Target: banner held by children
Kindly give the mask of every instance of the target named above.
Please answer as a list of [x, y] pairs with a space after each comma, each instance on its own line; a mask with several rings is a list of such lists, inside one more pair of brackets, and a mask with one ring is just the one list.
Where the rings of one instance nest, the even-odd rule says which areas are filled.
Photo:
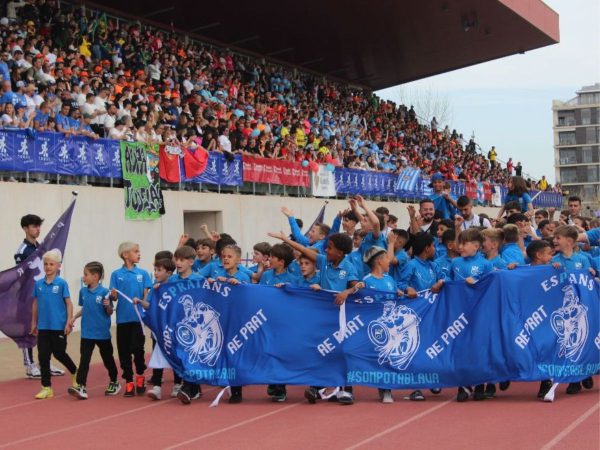
[[153, 220], [159, 218], [164, 212], [164, 202], [160, 185], [158, 148], [139, 143], [122, 141], [121, 146], [121, 154], [125, 196], [125, 215], [127, 220]]
[[557, 382], [577, 381], [597, 373], [600, 367], [599, 350], [600, 284], [587, 272], [568, 273], [549, 267], [529, 267], [491, 273], [472, 286], [462, 282], [448, 282], [439, 294], [426, 293], [413, 300], [402, 300], [378, 291], [362, 290], [346, 301], [346, 330], [340, 335], [339, 308], [333, 304], [333, 293], [290, 287], [279, 288], [251, 285], [234, 285], [198, 280], [164, 284], [156, 290], [145, 320], [158, 338], [158, 343], [171, 366], [186, 380], [224, 386], [271, 383], [330, 386], [357, 385], [391, 388], [436, 388], [512, 380], [532, 381], [552, 378]]

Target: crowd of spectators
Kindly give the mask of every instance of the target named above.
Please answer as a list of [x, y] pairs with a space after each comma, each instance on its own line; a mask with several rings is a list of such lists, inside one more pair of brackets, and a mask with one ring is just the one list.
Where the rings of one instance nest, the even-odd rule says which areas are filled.
[[198, 43], [136, 22], [116, 21], [81, 7], [62, 3], [59, 8], [54, 0], [8, 1], [6, 16], [0, 20], [2, 94], [0, 98], [0, 127], [23, 128], [150, 143], [178, 144], [194, 148], [200, 145], [210, 151], [237, 153], [296, 161], [306, 160], [359, 169], [397, 172], [407, 166], [419, 167], [425, 176], [439, 171], [449, 180], [487, 181], [505, 184], [512, 172], [480, 152], [473, 140], [467, 141], [453, 129], [439, 129], [435, 119], [426, 125], [419, 121], [413, 108], [380, 99], [373, 94], [350, 86]]

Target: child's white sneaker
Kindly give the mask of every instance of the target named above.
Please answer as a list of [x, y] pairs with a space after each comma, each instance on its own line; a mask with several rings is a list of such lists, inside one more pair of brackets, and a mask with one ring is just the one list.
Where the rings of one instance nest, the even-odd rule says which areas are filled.
[[173, 398], [177, 398], [177, 394], [178, 394], [182, 387], [182, 385], [180, 384], [174, 384], [171, 393], [171, 397]]
[[162, 396], [162, 390], [160, 386], [154, 386], [149, 390], [147, 394], [152, 400], [161, 400]]

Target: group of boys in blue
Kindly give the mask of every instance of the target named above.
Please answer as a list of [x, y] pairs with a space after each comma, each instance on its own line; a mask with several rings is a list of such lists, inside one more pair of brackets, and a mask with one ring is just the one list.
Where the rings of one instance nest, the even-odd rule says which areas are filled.
[[[424, 232], [412, 234], [401, 230], [387, 229], [385, 216], [372, 211], [360, 196], [349, 201], [353, 216], [344, 211], [338, 215], [331, 228], [318, 224], [312, 225], [320, 228], [304, 237], [292, 212], [288, 214], [291, 231], [290, 237], [280, 233], [270, 233], [270, 236], [283, 241], [255, 267], [247, 268], [239, 264], [234, 274], [225, 268], [218, 253], [211, 261], [193, 261], [193, 273], [185, 279], [233, 279], [238, 283], [255, 283], [278, 287], [284, 284], [336, 291], [335, 300], [340, 305], [348, 295], [363, 287], [413, 298], [421, 291], [441, 289], [445, 280], [465, 280], [472, 284], [488, 273], [512, 265], [522, 265], [528, 262], [522, 248], [518, 244], [508, 243], [498, 256], [489, 261], [478, 248], [471, 254], [451, 257], [445, 242], [437, 247], [447, 251], [436, 251], [436, 237]], [[89, 365], [89, 358], [94, 345], [98, 345], [112, 383], [116, 381], [116, 368], [111, 365], [112, 349], [101, 342], [110, 342], [110, 317], [103, 309], [97, 308], [99, 298], [107, 298], [117, 303], [117, 346], [123, 377], [128, 384], [133, 383], [135, 366], [135, 390], [138, 395], [145, 391], [144, 335], [135, 305], [127, 300], [145, 298], [149, 291], [148, 301], [152, 302], [153, 283], [149, 274], [135, 265], [131, 267], [124, 266], [111, 274], [109, 290], [99, 286], [93, 290], [82, 288], [79, 303], [84, 309], [82, 328], [82, 338], [87, 341], [84, 361], [88, 366], [80, 364], [77, 383], [84, 384]], [[36, 297], [39, 303], [39, 332], [58, 332], [64, 328], [67, 320], [63, 299], [68, 297], [68, 285], [58, 276], [50, 285], [41, 280], [36, 283]], [[597, 247], [600, 243], [600, 228], [595, 228], [582, 235], [594, 251], [580, 251], [567, 256], [558, 251], [550, 263], [562, 266], [567, 270], [598, 268]], [[347, 232], [338, 232], [340, 225], [350, 217], [361, 222], [360, 244], [354, 248], [352, 238]], [[199, 386], [184, 380], [182, 391], [187, 403], [201, 394]], [[285, 385], [269, 385], [268, 392], [275, 401], [285, 401], [287, 396]], [[351, 386], [347, 386], [334, 400], [350, 405], [353, 401]], [[52, 346], [52, 351], [71, 373], [75, 373], [75, 364]], [[299, 273], [299, 262], [303, 257], [314, 264], [314, 271], [305, 274]], [[313, 386], [306, 390], [306, 398], [313, 404], [319, 397], [319, 387]], [[494, 395], [496, 389], [486, 388], [487, 397], [481, 384], [474, 392], [482, 399]], [[222, 234], [216, 248], [235, 245], [234, 239]], [[464, 402], [468, 388], [460, 388], [457, 399]], [[423, 400], [424, 396], [419, 390], [411, 394], [411, 400]], [[233, 387], [237, 403], [241, 399], [241, 386]], [[40, 360], [48, 355], [44, 344], [40, 344]], [[182, 280], [181, 274], [173, 273], [168, 282]], [[151, 380], [156, 384], [162, 380], [162, 370]], [[42, 383], [49, 383], [49, 373], [42, 373]], [[275, 267], [267, 269], [267, 257]], [[378, 265], [383, 254], [388, 260]], [[385, 273], [379, 273], [376, 268], [385, 267]], [[463, 232], [463, 238], [468, 239], [469, 233]], [[51, 337], [47, 342], [54, 346], [54, 341]]]

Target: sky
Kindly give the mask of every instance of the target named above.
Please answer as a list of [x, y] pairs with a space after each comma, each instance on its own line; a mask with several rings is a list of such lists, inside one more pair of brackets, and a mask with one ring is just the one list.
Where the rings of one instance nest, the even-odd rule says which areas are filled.
[[558, 44], [461, 69], [376, 92], [382, 98], [406, 103], [411, 95], [422, 95], [429, 93], [448, 102], [450, 109], [448, 125], [468, 138], [474, 132], [476, 141], [486, 154], [493, 144], [501, 160], [507, 161], [510, 156], [514, 162], [521, 161], [525, 173], [538, 180], [544, 174], [551, 183], [555, 182], [551, 100], [556, 99], [566, 101], [576, 96], [575, 92], [583, 86], [600, 82], [600, 0], [545, 0], [546, 4], [559, 14], [560, 40]]

